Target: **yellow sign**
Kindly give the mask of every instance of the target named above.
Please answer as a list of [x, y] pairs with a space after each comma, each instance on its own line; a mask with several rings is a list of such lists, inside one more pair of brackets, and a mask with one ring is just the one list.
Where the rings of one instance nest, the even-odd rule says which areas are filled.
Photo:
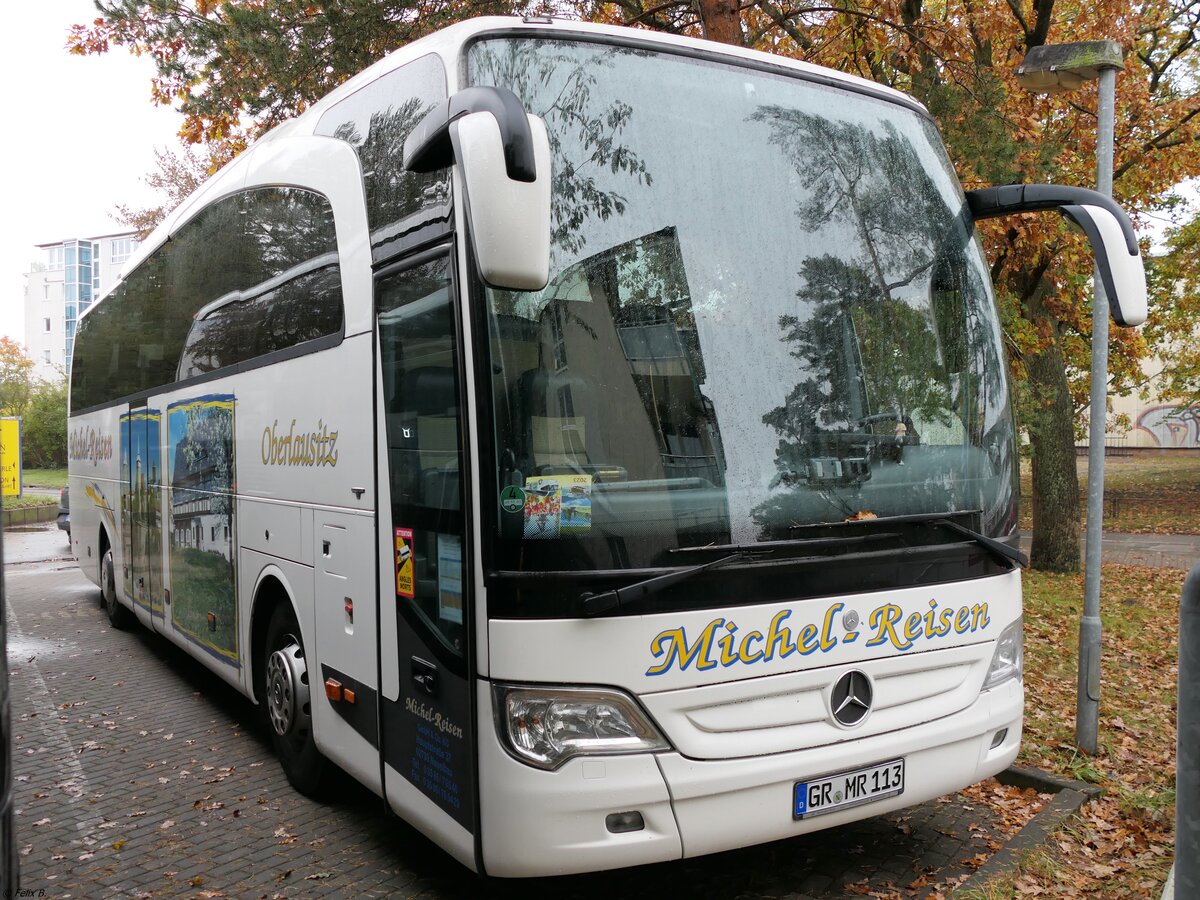
[[0, 486], [4, 497], [21, 496], [21, 419], [13, 417], [0, 418]]
[[414, 563], [413, 556], [413, 530], [404, 528], [396, 528], [394, 533], [395, 549], [396, 595], [411, 599], [415, 597]]

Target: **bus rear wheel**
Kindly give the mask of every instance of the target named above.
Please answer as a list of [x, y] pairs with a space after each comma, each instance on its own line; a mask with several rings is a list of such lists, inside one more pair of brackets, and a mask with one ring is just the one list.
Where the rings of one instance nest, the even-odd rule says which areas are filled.
[[124, 630], [128, 628], [133, 624], [135, 617], [129, 609], [120, 603], [117, 597], [115, 582], [115, 567], [112, 549], [107, 548], [102, 558], [101, 571], [101, 603], [110, 623], [115, 629]]
[[285, 774], [294, 788], [301, 793], [310, 796], [318, 795], [324, 783], [328, 763], [315, 744], [312, 725], [310, 687], [304, 648], [296, 618], [287, 606], [279, 605], [273, 611], [268, 626], [260, 669], [264, 674], [262, 700], [273, 743]]

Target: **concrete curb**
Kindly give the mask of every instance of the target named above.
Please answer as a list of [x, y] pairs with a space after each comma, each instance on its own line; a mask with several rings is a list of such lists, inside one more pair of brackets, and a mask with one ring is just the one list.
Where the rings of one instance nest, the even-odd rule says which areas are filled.
[[1037, 769], [1011, 766], [996, 776], [999, 783], [1022, 788], [1032, 788], [1043, 793], [1056, 793], [1066, 790], [1073, 790], [1086, 795], [1089, 800], [1097, 798], [1103, 793], [1103, 789], [1095, 785], [1085, 782], [1061, 778]]
[[2, 525], [6, 528], [52, 521], [57, 517], [57, 503], [43, 506], [17, 507], [2, 509]]
[[1040, 793], [1054, 793], [1053, 798], [1010, 840], [974, 873], [971, 878], [955, 889], [954, 894], [972, 889], [982, 890], [987, 881], [999, 874], [1014, 869], [1025, 855], [1044, 844], [1063, 824], [1076, 815], [1083, 805], [1101, 795], [1102, 789], [1087, 783], [1059, 778], [1036, 769], [1011, 767], [995, 776], [1000, 783], [1023, 788], [1033, 788]]

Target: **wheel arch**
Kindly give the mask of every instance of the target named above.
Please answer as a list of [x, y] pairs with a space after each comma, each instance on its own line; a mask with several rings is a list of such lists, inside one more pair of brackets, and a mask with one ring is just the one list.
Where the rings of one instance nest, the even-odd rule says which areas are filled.
[[288, 607], [301, 630], [301, 636], [305, 646], [309, 646], [308, 638], [303, 633], [303, 627], [293, 592], [286, 576], [278, 567], [271, 565], [261, 571], [254, 586], [250, 618], [250, 650], [247, 666], [249, 674], [249, 693], [254, 702], [261, 705], [263, 698], [259, 696], [261, 676], [259, 669], [266, 642], [268, 625], [275, 609], [280, 606]]

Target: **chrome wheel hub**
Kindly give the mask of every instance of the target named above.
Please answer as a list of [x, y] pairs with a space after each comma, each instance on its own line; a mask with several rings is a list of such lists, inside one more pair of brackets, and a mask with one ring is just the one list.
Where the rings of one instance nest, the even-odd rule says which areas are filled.
[[280, 737], [297, 733], [305, 727], [308, 716], [306, 712], [309, 704], [309, 691], [307, 683], [305, 665], [299, 645], [292, 643], [272, 653], [267, 664], [267, 707], [273, 729]]

